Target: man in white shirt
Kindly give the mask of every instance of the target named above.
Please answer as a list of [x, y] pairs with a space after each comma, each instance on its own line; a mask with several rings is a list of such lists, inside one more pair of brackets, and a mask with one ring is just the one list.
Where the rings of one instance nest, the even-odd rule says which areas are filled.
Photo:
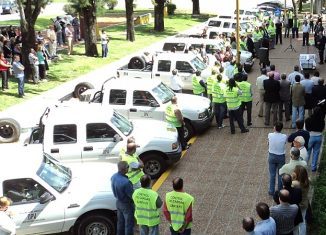
[[184, 85], [181, 79], [178, 75], [178, 71], [179, 70], [175, 69], [172, 71], [172, 75], [170, 79], [170, 88], [176, 93], [182, 93], [182, 89]]
[[264, 96], [265, 92], [263, 84], [264, 80], [268, 79], [267, 72], [268, 71], [264, 68], [262, 68], [261, 71], [261, 76], [257, 77], [256, 84], [257, 87], [259, 92], [259, 102], [260, 104], [258, 117], [263, 117], [264, 105]]
[[101, 40], [102, 52], [102, 58], [103, 58], [107, 57], [108, 51], [108, 43], [109, 39], [105, 31], [105, 30], [100, 31], [102, 32], [100, 36]]
[[300, 159], [305, 161], [307, 162], [308, 157], [308, 153], [306, 148], [305, 147], [305, 141], [303, 137], [302, 136], [298, 136], [294, 139], [293, 144], [293, 146], [299, 149], [300, 151]]
[[310, 27], [307, 22], [307, 20], [304, 20], [303, 27], [302, 25], [303, 37], [303, 42], [302, 46], [309, 46], [309, 35]]
[[74, 32], [73, 28], [70, 23], [68, 23], [66, 28], [65, 29], [65, 35], [68, 42], [68, 55], [70, 55], [72, 53], [73, 49], [73, 32]]
[[294, 66], [294, 71], [288, 75], [288, 79], [290, 82], [292, 86], [295, 82], [295, 76], [298, 75], [300, 76], [300, 80], [301, 82], [304, 78], [303, 73], [302, 75], [299, 71], [299, 66], [297, 65]]
[[46, 33], [46, 37], [48, 41], [49, 45], [49, 52], [51, 57], [56, 56], [57, 42], [57, 36], [53, 25], [50, 25], [49, 28]]

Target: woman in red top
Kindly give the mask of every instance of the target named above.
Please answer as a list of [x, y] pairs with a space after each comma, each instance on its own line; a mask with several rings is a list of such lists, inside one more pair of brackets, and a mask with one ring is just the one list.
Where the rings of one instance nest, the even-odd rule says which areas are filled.
[[11, 66], [12, 67], [7, 61], [4, 56], [4, 54], [2, 51], [0, 54], [0, 71], [2, 79], [2, 91], [6, 90], [4, 89], [9, 89], [8, 86], [8, 70]]

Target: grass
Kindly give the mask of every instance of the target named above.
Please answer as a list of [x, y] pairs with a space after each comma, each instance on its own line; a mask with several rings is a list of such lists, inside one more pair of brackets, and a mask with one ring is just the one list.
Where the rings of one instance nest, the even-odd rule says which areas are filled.
[[[122, 25], [105, 28], [110, 38], [109, 49], [109, 57], [106, 59], [90, 57], [84, 56], [84, 45], [79, 45], [74, 48], [74, 54], [69, 57], [65, 55], [66, 51], [62, 51], [62, 56], [63, 60], [55, 64], [51, 64], [47, 75], [49, 82], [35, 85], [30, 83], [25, 84], [25, 90], [26, 98], [22, 99], [17, 97], [17, 84], [14, 78], [10, 79], [9, 85], [10, 89], [4, 92], [0, 91], [0, 112], [11, 106], [53, 88], [67, 81], [74, 79], [95, 69], [110, 63], [152, 44], [167, 37], [178, 33], [204, 21], [204, 19], [199, 19], [193, 18], [189, 15], [176, 15], [174, 16], [165, 18], [165, 32], [155, 32], [153, 29], [153, 24], [135, 27], [135, 32], [136, 42], [129, 42], [125, 40], [125, 31], [126, 27]], [[101, 51], [99, 43], [98, 46], [99, 54]]]
[[[42, 30], [48, 28], [48, 27], [52, 22], [51, 20], [51, 16], [48, 16], [44, 17], [39, 17], [36, 22], [35, 26], [35, 30], [37, 31]], [[9, 20], [7, 21], [0, 21], [0, 26], [6, 26], [11, 25], [18, 26], [20, 25], [20, 21], [18, 20]], [[53, 19], [55, 16], [52, 17]]]
[[68, 3], [68, 0], [52, 0], [53, 3]]
[[[319, 176], [314, 183], [314, 194], [312, 203], [313, 215], [313, 223], [312, 228], [313, 230], [311, 234], [326, 234], [326, 148], [325, 141], [321, 149], [323, 149], [321, 158], [319, 168], [320, 175]], [[324, 139], [326, 138], [326, 134], [324, 134]]]

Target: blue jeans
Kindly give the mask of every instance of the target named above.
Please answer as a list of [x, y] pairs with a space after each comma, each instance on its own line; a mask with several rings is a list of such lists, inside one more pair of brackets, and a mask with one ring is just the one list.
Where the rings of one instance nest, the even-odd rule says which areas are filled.
[[218, 127], [221, 127], [223, 123], [223, 120], [226, 108], [226, 103], [214, 103], [214, 107], [216, 122]]
[[124, 203], [117, 200], [116, 202], [117, 212], [117, 235], [132, 235], [134, 234], [133, 230], [134, 224], [134, 205], [131, 203]]
[[268, 164], [269, 162], [269, 172], [270, 176], [269, 183], [269, 194], [274, 194], [275, 190], [275, 182], [276, 174], [278, 177], [278, 190], [281, 190], [282, 188], [281, 176], [279, 174], [279, 170], [285, 163], [285, 154], [279, 155], [269, 153]]
[[63, 42], [62, 31], [58, 31], [57, 33], [56, 31], [57, 41], [58, 45], [61, 45], [59, 46], [63, 45]]
[[18, 93], [20, 96], [24, 95], [24, 76], [20, 76], [22, 77], [17, 77], [18, 85]]
[[102, 58], [107, 57], [108, 51], [108, 45], [106, 44], [102, 44]]
[[308, 157], [307, 161], [308, 163], [311, 155], [311, 152], [313, 152], [311, 167], [312, 172], [317, 170], [317, 166], [319, 154], [322, 142], [322, 135], [319, 136], [310, 136], [308, 147]]
[[151, 227], [144, 225], [140, 225], [140, 235], [159, 235], [159, 225], [151, 226]]
[[181, 233], [174, 231], [172, 227], [170, 227], [170, 229], [171, 235], [191, 235], [191, 228], [187, 229], [183, 230], [185, 231]]
[[298, 107], [292, 106], [292, 128], [295, 128], [296, 127], [296, 123], [297, 119], [302, 120], [304, 120], [304, 106], [300, 106]]

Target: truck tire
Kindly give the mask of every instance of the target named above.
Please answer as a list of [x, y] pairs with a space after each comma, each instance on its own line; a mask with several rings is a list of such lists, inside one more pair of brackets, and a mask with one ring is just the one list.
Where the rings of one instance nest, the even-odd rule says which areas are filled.
[[73, 94], [74, 97], [80, 99], [82, 93], [87, 90], [89, 89], [93, 89], [95, 87], [90, 83], [86, 82], [82, 82], [82, 83], [77, 84], [75, 87]]
[[78, 224], [75, 234], [78, 235], [91, 235], [95, 234], [108, 235], [115, 235], [116, 233], [115, 223], [111, 218], [104, 214], [94, 214], [94, 213], [88, 215], [81, 220]]
[[143, 168], [144, 173], [150, 175], [152, 179], [155, 179], [160, 177], [162, 173], [166, 170], [167, 166], [167, 165], [161, 153], [148, 153], [143, 156], [140, 157], [144, 164], [144, 170]]
[[190, 122], [191, 121], [185, 120], [184, 133], [184, 137], [187, 142], [194, 136], [194, 130]]
[[144, 68], [146, 64], [145, 60], [141, 57], [137, 56], [133, 57], [132, 57], [129, 62], [128, 67], [128, 69], [142, 69]]
[[19, 124], [16, 120], [9, 118], [2, 118], [4, 119], [0, 119], [0, 143], [10, 143], [18, 141], [20, 136], [21, 130], [21, 128]]

